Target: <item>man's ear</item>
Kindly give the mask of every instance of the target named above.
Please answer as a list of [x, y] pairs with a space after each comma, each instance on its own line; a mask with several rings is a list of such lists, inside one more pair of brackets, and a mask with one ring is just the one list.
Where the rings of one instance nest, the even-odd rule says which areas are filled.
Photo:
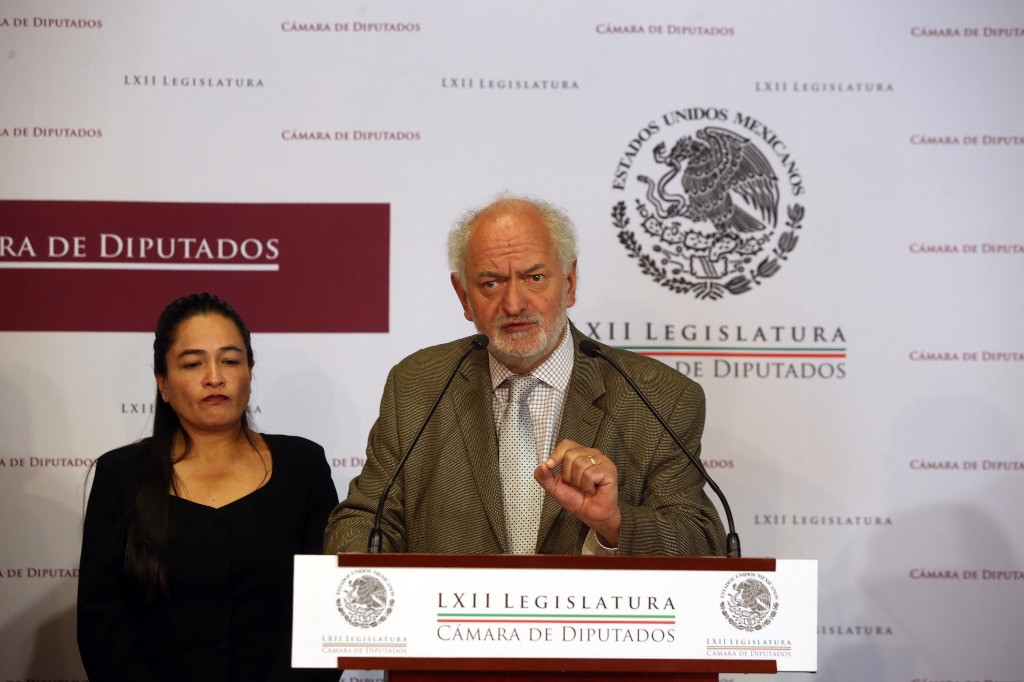
[[451, 272], [451, 282], [454, 289], [458, 296], [463, 308], [465, 320], [472, 322], [474, 318], [471, 311], [468, 300], [468, 293], [462, 285], [461, 280], [457, 272]]
[[566, 276], [567, 289], [566, 298], [566, 307], [572, 307], [575, 302], [575, 297], [577, 278], [577, 261], [574, 260]]

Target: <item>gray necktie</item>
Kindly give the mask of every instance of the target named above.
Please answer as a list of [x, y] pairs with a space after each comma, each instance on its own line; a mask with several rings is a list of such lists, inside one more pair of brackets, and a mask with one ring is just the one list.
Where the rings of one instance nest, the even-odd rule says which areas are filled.
[[502, 418], [499, 430], [499, 455], [507, 536], [511, 554], [531, 554], [535, 552], [542, 502], [542, 489], [532, 475], [538, 463], [536, 443], [527, 398], [539, 382], [538, 378], [528, 375], [513, 375], [505, 381], [510, 384], [510, 397]]

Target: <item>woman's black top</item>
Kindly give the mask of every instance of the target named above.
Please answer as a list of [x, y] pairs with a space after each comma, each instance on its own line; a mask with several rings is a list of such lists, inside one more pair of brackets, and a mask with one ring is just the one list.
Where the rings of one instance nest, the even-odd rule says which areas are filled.
[[294, 554], [320, 554], [326, 518], [339, 500], [322, 447], [308, 440], [292, 436], [262, 435], [272, 457], [272, 475], [263, 487], [223, 507], [213, 508], [170, 495], [170, 535], [164, 556], [168, 593], [146, 600], [124, 572], [125, 524], [144, 473], [149, 452], [149, 439], [104, 454], [97, 462], [84, 525], [78, 596], [78, 641], [83, 662], [91, 682], [110, 680], [237, 681], [339, 679], [336, 671], [294, 671], [290, 668], [293, 558]]

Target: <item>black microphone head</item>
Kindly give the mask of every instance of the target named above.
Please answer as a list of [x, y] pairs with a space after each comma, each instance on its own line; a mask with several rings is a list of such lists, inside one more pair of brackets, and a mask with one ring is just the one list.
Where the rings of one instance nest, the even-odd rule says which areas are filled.
[[589, 357], [598, 357], [602, 353], [595, 342], [588, 338], [581, 341], [578, 346], [580, 351]]
[[479, 334], [474, 336], [471, 342], [471, 344], [474, 350], [481, 350], [486, 349], [489, 343], [489, 338], [484, 334]]

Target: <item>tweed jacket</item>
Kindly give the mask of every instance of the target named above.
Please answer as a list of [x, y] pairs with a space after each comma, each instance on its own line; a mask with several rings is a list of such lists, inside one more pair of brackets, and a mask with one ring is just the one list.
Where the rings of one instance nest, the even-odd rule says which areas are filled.
[[[717, 513], [704, 492], [704, 479], [606, 360], [584, 356], [576, 346], [584, 337], [573, 325], [574, 366], [565, 401], [558, 440], [566, 438], [597, 449], [614, 461], [619, 473], [619, 500], [622, 516], [618, 553], [636, 555], [721, 555], [724, 551], [724, 531]], [[488, 359], [479, 351], [466, 359], [390, 492], [383, 515], [383, 552], [482, 554], [508, 552]], [[369, 436], [364, 469], [350, 484], [348, 497], [332, 511], [325, 533], [325, 553], [364, 552], [380, 495], [455, 363], [470, 343], [468, 338], [415, 352], [391, 370], [383, 393], [379, 417]], [[612, 357], [630, 374], [690, 449], [699, 456], [705, 413], [704, 393], [699, 385], [660, 362], [629, 352], [602, 346], [602, 351]], [[589, 529], [545, 495], [536, 552], [548, 554], [579, 554]]]

